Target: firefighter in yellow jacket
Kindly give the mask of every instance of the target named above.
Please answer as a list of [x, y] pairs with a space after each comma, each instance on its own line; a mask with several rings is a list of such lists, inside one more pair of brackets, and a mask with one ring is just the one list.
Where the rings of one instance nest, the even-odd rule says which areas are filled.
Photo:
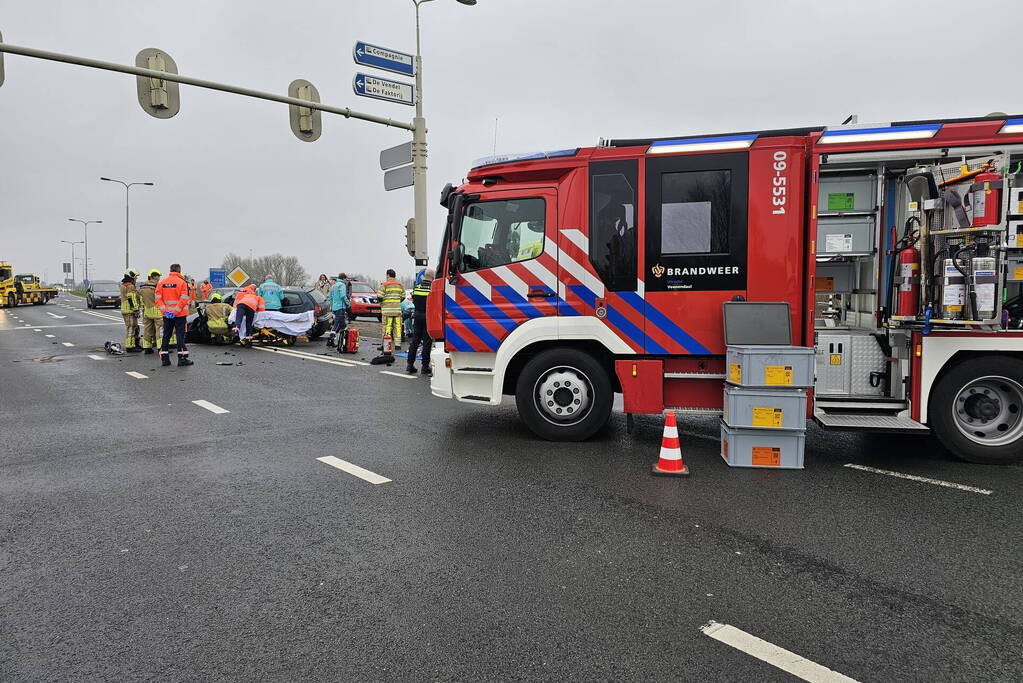
[[139, 332], [138, 323], [141, 306], [140, 294], [136, 285], [136, 281], [138, 274], [134, 269], [128, 269], [125, 274], [120, 284], [120, 309], [125, 326], [125, 335], [124, 348], [126, 352], [139, 352]]
[[405, 297], [405, 290], [401, 283], [396, 280], [396, 273], [392, 268], [386, 271], [387, 279], [381, 284], [377, 294], [381, 306], [382, 338], [390, 334], [394, 342], [394, 350], [400, 350], [402, 338], [402, 317], [401, 304]]
[[155, 297], [156, 287], [161, 275], [160, 271], [154, 269], [149, 272], [148, 279], [139, 286], [139, 293], [142, 304], [143, 329], [142, 340], [142, 347], [145, 354], [153, 354], [160, 343], [162, 338], [162, 314], [156, 303]]

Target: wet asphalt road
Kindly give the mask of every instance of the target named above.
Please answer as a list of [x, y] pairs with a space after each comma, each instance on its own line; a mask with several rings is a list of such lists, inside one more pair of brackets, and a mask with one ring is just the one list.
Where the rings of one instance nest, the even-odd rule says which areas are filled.
[[[196, 367], [161, 369], [153, 356], [108, 357], [97, 349], [122, 333], [115, 311], [86, 312], [79, 299], [64, 295], [58, 302], [0, 313], [0, 680], [777, 680], [793, 677], [700, 631], [709, 620], [726, 623], [858, 681], [1010, 681], [1023, 679], [1022, 468], [957, 463], [928, 439], [809, 433], [805, 471], [730, 470], [719, 458], [715, 420], [683, 420], [683, 452], [693, 475], [685, 480], [650, 477], [662, 429], [658, 419], [642, 418], [631, 436], [620, 414], [590, 443], [552, 444], [536, 441], [520, 424], [511, 404], [493, 410], [433, 399], [426, 378], [404, 379], [365, 365], [346, 366], [266, 351], [193, 346]], [[850, 469], [849, 462], [990, 490], [988, 495]], [[332, 455], [392, 480], [376, 486], [316, 459]], [[198, 399], [228, 410], [218, 415], [192, 403]], [[321, 344], [297, 348], [320, 358]]]

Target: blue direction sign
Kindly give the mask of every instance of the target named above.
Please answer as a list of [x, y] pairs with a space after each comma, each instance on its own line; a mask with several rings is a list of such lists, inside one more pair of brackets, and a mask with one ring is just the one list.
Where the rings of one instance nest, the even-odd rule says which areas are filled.
[[354, 91], [356, 95], [409, 105], [414, 105], [414, 86], [410, 84], [377, 77], [357, 72], [353, 82]]
[[209, 268], [209, 278], [210, 284], [214, 287], [227, 287], [226, 269], [220, 268]]
[[360, 41], [355, 44], [353, 51], [354, 61], [358, 64], [384, 70], [411, 77], [415, 74], [414, 56], [409, 54], [373, 45]]

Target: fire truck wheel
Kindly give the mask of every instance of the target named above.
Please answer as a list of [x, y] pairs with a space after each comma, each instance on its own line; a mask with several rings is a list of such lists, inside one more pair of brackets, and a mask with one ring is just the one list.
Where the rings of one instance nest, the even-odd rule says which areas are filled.
[[971, 462], [989, 464], [1005, 464], [1023, 461], [1023, 360], [1006, 356], [971, 359], [957, 365], [941, 378], [933, 390], [928, 410], [930, 426], [943, 445], [959, 458]]
[[16, 306], [16, 299], [14, 294], [9, 294], [7, 298], [7, 307], [8, 307], [12, 308]]
[[516, 388], [516, 402], [519, 414], [528, 427], [537, 435], [550, 441], [580, 441], [590, 437], [606, 424], [612, 407], [613, 391], [606, 369], [595, 359], [586, 353], [569, 349], [552, 349], [542, 352], [526, 363], [519, 376]]

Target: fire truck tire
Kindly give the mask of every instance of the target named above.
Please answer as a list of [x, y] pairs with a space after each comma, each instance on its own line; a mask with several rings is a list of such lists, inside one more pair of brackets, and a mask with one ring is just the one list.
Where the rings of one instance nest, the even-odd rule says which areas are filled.
[[969, 359], [950, 369], [934, 387], [929, 404], [929, 424], [941, 443], [958, 458], [970, 462], [988, 464], [1007, 464], [1023, 461], [1023, 359], [1006, 356]]
[[8, 294], [7, 301], [7, 307], [11, 308], [16, 307], [16, 298], [14, 294]]
[[582, 441], [592, 436], [607, 423], [613, 403], [613, 390], [606, 368], [590, 355], [573, 349], [550, 349], [540, 353], [525, 364], [518, 378], [516, 386], [516, 403], [520, 417], [535, 434], [550, 441]]

